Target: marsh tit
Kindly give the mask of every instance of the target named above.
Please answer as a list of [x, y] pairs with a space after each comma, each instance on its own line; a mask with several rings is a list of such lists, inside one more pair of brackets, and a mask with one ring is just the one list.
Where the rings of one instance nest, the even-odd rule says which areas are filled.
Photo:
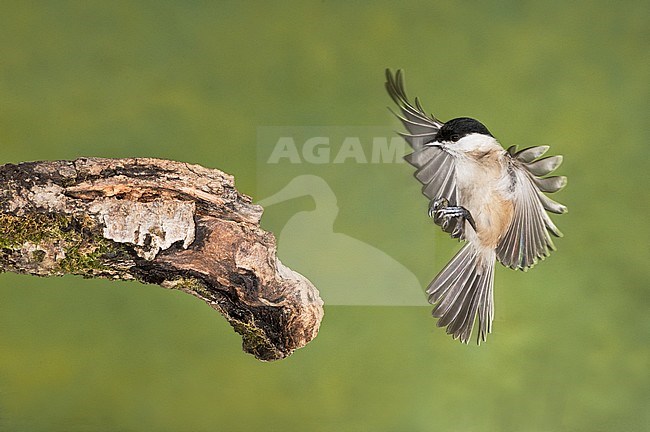
[[545, 258], [555, 248], [550, 234], [559, 237], [563, 236], [546, 212], [564, 214], [568, 208], [548, 198], [544, 193], [555, 193], [566, 185], [566, 176], [547, 176], [561, 164], [562, 156], [543, 157], [549, 146], [530, 147], [518, 151], [515, 145], [505, 150], [483, 124], [476, 120], [464, 117], [443, 122], [425, 112], [417, 97], [412, 105], [405, 92], [401, 70], [394, 75], [386, 69], [386, 87], [389, 94], [398, 106], [401, 114], [395, 113], [408, 132], [401, 134], [415, 151], [404, 158], [416, 168], [415, 176], [423, 185], [422, 192], [430, 200], [429, 215], [443, 231], [466, 243], [428, 286], [429, 303], [435, 305], [432, 313], [438, 320], [437, 325], [466, 344], [469, 340], [477, 316], [478, 330], [477, 342], [485, 341], [491, 331], [494, 312], [493, 287], [495, 260], [512, 269], [526, 270]]

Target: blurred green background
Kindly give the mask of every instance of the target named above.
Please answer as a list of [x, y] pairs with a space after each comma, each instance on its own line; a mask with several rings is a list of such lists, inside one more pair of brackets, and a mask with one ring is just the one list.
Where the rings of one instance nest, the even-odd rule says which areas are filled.
[[[0, 4], [0, 163], [93, 156], [115, 157], [144, 156], [176, 159], [219, 168], [234, 175], [239, 189], [257, 199], [256, 136], [259, 126], [370, 125], [401, 127], [385, 108], [390, 102], [383, 88], [385, 67], [406, 69], [408, 89], [443, 120], [467, 114], [482, 120], [503, 144], [552, 145], [551, 153], [566, 155], [560, 173], [569, 176], [569, 187], [556, 196], [571, 212], [554, 219], [565, 234], [555, 254], [527, 274], [497, 269], [495, 332], [481, 348], [456, 343], [436, 327], [427, 307], [327, 307], [320, 334], [312, 343], [285, 360], [266, 365], [241, 352], [239, 338], [218, 314], [196, 298], [158, 287], [74, 278], [45, 279], [7, 274], [0, 275], [0, 430], [24, 431], [295, 431], [641, 431], [650, 429], [650, 302], [648, 156], [650, 5], [647, 1], [372, 2], [323, 2], [150, 1], [5, 1]], [[342, 178], [350, 193], [338, 194], [340, 211], [335, 228], [385, 251], [412, 271], [425, 286], [458, 247], [425, 218], [426, 203], [408, 166], [400, 165], [378, 195], [360, 178]], [[305, 198], [269, 209], [263, 221], [266, 229], [279, 230], [294, 211], [313, 205]]]

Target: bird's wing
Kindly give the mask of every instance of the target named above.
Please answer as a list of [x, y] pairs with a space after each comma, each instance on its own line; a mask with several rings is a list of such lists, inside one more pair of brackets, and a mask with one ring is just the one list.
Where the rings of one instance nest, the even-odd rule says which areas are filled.
[[509, 149], [511, 173], [513, 182], [514, 210], [513, 220], [507, 232], [497, 246], [497, 258], [503, 264], [514, 269], [526, 270], [531, 267], [539, 260], [543, 260], [555, 247], [550, 235], [561, 237], [561, 233], [549, 217], [547, 211], [559, 214], [565, 213], [567, 208], [547, 197], [543, 192], [552, 193], [557, 192], [566, 185], [566, 177], [562, 176], [543, 177], [554, 171], [562, 163], [562, 156], [540, 157], [548, 150], [548, 146], [531, 147], [517, 152], [514, 146]]
[[421, 149], [427, 142], [432, 142], [443, 123], [431, 115], [427, 115], [419, 102], [418, 98], [415, 99], [415, 106], [409, 101], [405, 91], [402, 71], [398, 69], [394, 77], [388, 68], [386, 71], [386, 81], [385, 85], [388, 93], [400, 109], [401, 114], [394, 113], [403, 123], [409, 133], [401, 134], [416, 151]]
[[423, 184], [422, 193], [431, 200], [446, 198], [452, 206], [457, 205], [457, 197], [454, 158], [438, 146], [427, 146], [426, 144], [432, 142], [444, 123], [425, 112], [417, 98], [414, 106], [409, 100], [405, 91], [402, 72], [398, 70], [393, 78], [391, 71], [386, 69], [386, 89], [391, 97], [399, 107], [401, 114], [393, 112], [402, 122], [408, 133], [400, 133], [415, 151], [404, 158], [404, 159], [416, 168], [415, 177]]

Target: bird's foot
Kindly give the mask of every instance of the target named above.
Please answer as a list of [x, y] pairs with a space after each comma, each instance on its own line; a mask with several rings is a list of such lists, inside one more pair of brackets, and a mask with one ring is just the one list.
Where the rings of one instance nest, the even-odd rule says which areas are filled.
[[433, 219], [435, 224], [440, 226], [444, 232], [450, 233], [452, 238], [465, 238], [465, 222], [467, 221], [472, 227], [476, 231], [475, 223], [471, 214], [467, 209], [461, 206], [449, 206], [448, 200], [444, 198], [431, 201], [428, 213]]

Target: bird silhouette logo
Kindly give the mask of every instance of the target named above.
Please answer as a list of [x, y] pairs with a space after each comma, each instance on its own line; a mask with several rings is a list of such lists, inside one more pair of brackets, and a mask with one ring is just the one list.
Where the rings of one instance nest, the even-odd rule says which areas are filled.
[[318, 287], [325, 304], [334, 305], [421, 306], [427, 305], [420, 282], [410, 270], [383, 251], [349, 235], [335, 231], [334, 226], [339, 210], [335, 193], [323, 178], [315, 175], [308, 174], [295, 177], [279, 191], [257, 203], [265, 207], [305, 196], [311, 197], [316, 205], [313, 210], [296, 212], [286, 223], [280, 232], [278, 242], [278, 252], [284, 262], [288, 263], [306, 276]]

